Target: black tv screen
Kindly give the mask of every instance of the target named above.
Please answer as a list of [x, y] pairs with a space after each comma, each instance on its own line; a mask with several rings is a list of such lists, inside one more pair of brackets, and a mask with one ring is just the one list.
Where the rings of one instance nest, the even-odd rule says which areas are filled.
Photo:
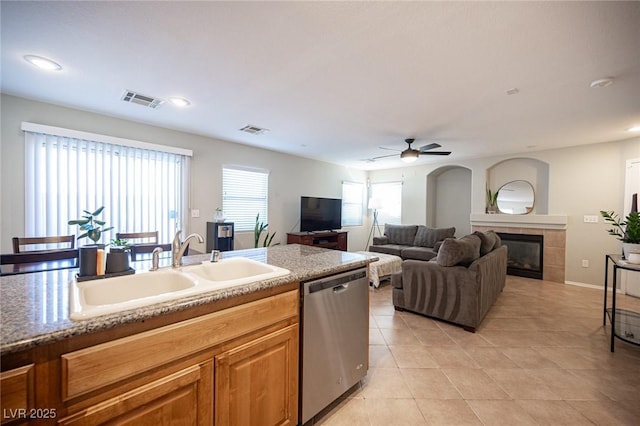
[[306, 232], [332, 230], [341, 229], [341, 219], [342, 199], [324, 198], [301, 196], [300, 223], [300, 228], [301, 232]]

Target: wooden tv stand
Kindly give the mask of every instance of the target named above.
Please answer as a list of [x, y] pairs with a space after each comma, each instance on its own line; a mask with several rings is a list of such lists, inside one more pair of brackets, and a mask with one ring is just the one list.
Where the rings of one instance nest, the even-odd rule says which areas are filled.
[[287, 244], [298, 244], [347, 251], [347, 231], [321, 231], [319, 232], [307, 232], [287, 233]]

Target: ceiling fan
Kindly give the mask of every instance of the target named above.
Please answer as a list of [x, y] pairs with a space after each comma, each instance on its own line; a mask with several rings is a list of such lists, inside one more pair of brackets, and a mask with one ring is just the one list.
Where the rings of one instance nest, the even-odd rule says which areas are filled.
[[[400, 155], [401, 160], [408, 163], [416, 161], [420, 155], [437, 155], [444, 156], [452, 154], [450, 151], [431, 151], [431, 150], [442, 147], [437, 143], [431, 143], [423, 146], [418, 149], [411, 148], [411, 144], [416, 140], [413, 138], [408, 138], [404, 140], [408, 144], [408, 148], [402, 151]], [[385, 158], [397, 155], [398, 154], [392, 154], [390, 155], [380, 156], [371, 158], [370, 160], [374, 160], [378, 159]], [[388, 149], [387, 147], [382, 149]]]

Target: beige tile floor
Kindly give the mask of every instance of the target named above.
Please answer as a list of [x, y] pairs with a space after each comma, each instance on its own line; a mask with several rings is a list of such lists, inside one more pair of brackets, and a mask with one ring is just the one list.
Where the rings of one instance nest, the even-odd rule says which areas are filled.
[[[475, 334], [467, 332], [458, 327], [407, 312], [395, 312], [391, 300], [391, 288], [388, 282], [370, 292], [370, 368], [366, 377], [345, 396], [316, 418], [316, 425], [328, 426], [339, 425], [595, 425], [640, 425], [640, 347], [616, 340], [614, 353], [610, 352], [609, 329], [602, 326], [603, 290], [508, 276], [505, 289]], [[640, 299], [619, 295], [618, 306], [640, 311]]]

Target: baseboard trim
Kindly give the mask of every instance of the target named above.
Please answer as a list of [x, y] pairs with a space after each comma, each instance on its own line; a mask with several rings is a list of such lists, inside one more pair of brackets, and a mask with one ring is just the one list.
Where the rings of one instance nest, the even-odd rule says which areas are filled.
[[[565, 284], [595, 289], [603, 291], [604, 287], [604, 286], [595, 285], [591, 284], [584, 283], [565, 280]], [[617, 293], [620, 294], [624, 294], [624, 293], [621, 289], [617, 289]], [[611, 291], [611, 289], [608, 290]]]

